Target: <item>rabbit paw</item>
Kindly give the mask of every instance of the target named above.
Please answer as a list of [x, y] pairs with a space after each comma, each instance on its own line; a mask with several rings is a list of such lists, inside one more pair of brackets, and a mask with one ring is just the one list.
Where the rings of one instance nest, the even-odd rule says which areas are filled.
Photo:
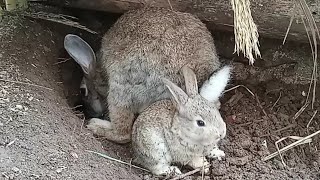
[[91, 118], [87, 126], [88, 129], [92, 131], [95, 135], [102, 135], [105, 130], [111, 129], [111, 125], [110, 121], [104, 120], [97, 118]]
[[203, 157], [198, 157], [194, 159], [187, 164], [189, 165], [193, 168], [195, 169], [198, 168], [205, 168], [201, 170], [206, 174], [210, 173], [209, 172], [209, 165], [210, 165], [208, 161]]
[[163, 166], [160, 168], [155, 168], [153, 172], [156, 175], [163, 175], [172, 176], [182, 174], [179, 168], [175, 166]]
[[210, 158], [217, 158], [218, 160], [222, 160], [222, 157], [225, 157], [225, 155], [224, 151], [223, 151], [218, 148], [213, 148], [215, 149], [211, 150], [208, 156]]

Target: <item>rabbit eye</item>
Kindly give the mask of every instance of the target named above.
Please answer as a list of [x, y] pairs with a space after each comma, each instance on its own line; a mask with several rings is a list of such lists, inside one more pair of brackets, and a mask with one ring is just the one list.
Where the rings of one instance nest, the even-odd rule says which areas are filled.
[[196, 121], [198, 126], [201, 127], [205, 126], [205, 122], [201, 120], [198, 120]]

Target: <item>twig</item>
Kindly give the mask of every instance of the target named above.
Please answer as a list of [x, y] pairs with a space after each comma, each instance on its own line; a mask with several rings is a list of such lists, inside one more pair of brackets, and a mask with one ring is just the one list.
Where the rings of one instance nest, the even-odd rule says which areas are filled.
[[[307, 132], [309, 129], [309, 127], [312, 121], [316, 115], [318, 111], [317, 109], [316, 112], [315, 110], [312, 116], [307, 124]], [[308, 131], [308, 133], [309, 133], [309, 132]]]
[[52, 65], [56, 65], [66, 62], [72, 58], [67, 58], [63, 60], [55, 63]]
[[208, 168], [212, 165], [209, 165], [205, 166], [195, 169], [184, 174], [179, 175], [169, 180], [177, 180], [182, 179], [186, 177], [194, 174], [200, 171], [204, 168]]
[[290, 21], [288, 26], [287, 29], [285, 36], [283, 40], [283, 43], [282, 44], [284, 45], [286, 41], [288, 35], [292, 25], [294, 18], [295, 14], [294, 16], [294, 12], [296, 9], [296, 4], [294, 4], [293, 13], [292, 13]]
[[14, 144], [17, 139], [14, 139], [14, 140], [8, 143], [5, 147], [7, 148], [13, 144]]
[[238, 88], [241, 87], [245, 88], [252, 96], [256, 96], [254, 94], [250, 89], [243, 85], [239, 85], [235, 86], [231, 88], [224, 91], [223, 93], [225, 93]]
[[0, 81], [8, 82], [13, 83], [26, 85], [36, 87], [45, 89], [53, 91], [53, 89], [46, 87], [40, 85], [34, 84], [23, 82], [10, 80], [0, 79]]
[[263, 158], [262, 160], [265, 161], [269, 160], [284, 152], [293, 148], [298, 145], [299, 145], [303, 142], [315, 136], [320, 133], [320, 130], [312, 134], [300, 139], [301, 140], [298, 140], [295, 142], [281, 149], [276, 152], [273, 153]]
[[122, 164], [129, 165], [127, 166], [133, 167], [137, 169], [144, 170], [142, 171], [151, 172], [148, 170], [135, 165], [133, 165], [129, 163], [116, 159], [101, 153], [93, 151], [87, 150], [85, 151], [96, 154], [109, 160], [117, 162]]
[[261, 103], [257, 95], [255, 95], [256, 100], [258, 104], [258, 105], [266, 117], [268, 117], [268, 115], [261, 104]]
[[279, 132], [292, 128], [296, 126], [296, 124], [291, 124], [287, 126], [280, 129], [274, 131], [275, 133]]
[[309, 104], [309, 102], [306, 102], [299, 110], [295, 115], [294, 114], [293, 120], [296, 120], [302, 113], [307, 107]]
[[275, 102], [271, 108], [271, 110], [274, 108], [279, 101], [282, 95], [282, 94], [281, 90], [278, 98]]
[[167, 0], [170, 7], [173, 12], [173, 8], [170, 0]]

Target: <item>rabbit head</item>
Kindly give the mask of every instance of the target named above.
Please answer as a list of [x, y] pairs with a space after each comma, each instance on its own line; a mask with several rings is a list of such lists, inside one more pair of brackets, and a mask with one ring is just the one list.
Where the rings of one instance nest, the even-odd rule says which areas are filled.
[[229, 79], [230, 73], [230, 67], [226, 66], [211, 76], [201, 89], [202, 93], [198, 94], [198, 87], [195, 73], [189, 67], [183, 66], [182, 72], [185, 79], [186, 93], [176, 85], [167, 79], [162, 79], [172, 95], [172, 101], [176, 110], [173, 122], [172, 127], [179, 135], [183, 139], [195, 144], [200, 144], [204, 146], [215, 144], [220, 140], [224, 138], [226, 134], [226, 125], [222, 117], [221, 117], [217, 103], [219, 97], [223, 92]]
[[73, 34], [69, 34], [65, 36], [64, 43], [64, 48], [73, 59], [81, 66], [83, 73], [83, 78], [80, 85], [80, 92], [85, 109], [85, 113], [87, 117], [102, 117], [104, 113], [106, 108], [104, 105], [102, 97], [100, 96], [95, 87], [94, 83], [96, 76], [96, 57], [94, 52], [88, 43], [78, 36]]

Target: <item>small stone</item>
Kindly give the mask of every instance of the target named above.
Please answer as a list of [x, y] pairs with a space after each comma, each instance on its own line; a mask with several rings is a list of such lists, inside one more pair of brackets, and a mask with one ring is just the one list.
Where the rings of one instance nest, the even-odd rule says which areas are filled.
[[1, 122], [0, 123], [0, 127], [3, 126], [5, 125]]
[[30, 101], [31, 101], [35, 98], [33, 97], [32, 96], [27, 99]]
[[12, 170], [13, 171], [16, 173], [20, 171], [20, 169], [16, 167], [13, 167]]
[[70, 153], [72, 157], [77, 159], [78, 157], [78, 155], [74, 152], [72, 152]]
[[63, 171], [61, 170], [63, 169], [59, 168], [55, 171], [59, 174]]
[[46, 52], [50, 52], [50, 50], [47, 46], [43, 46], [44, 48], [45, 53]]
[[145, 180], [150, 180], [151, 179], [150, 175], [144, 175], [143, 178]]
[[13, 180], [15, 178], [14, 174], [9, 174], [8, 176], [9, 180]]
[[230, 164], [238, 166], [243, 166], [249, 162], [250, 161], [250, 157], [249, 156], [245, 156], [243, 157], [229, 158], [229, 160], [228, 160]]
[[65, 169], [67, 168], [65, 167], [57, 167], [59, 168], [55, 171], [59, 174]]
[[24, 109], [23, 108], [23, 106], [21, 105], [16, 105], [16, 108], [20, 110]]

